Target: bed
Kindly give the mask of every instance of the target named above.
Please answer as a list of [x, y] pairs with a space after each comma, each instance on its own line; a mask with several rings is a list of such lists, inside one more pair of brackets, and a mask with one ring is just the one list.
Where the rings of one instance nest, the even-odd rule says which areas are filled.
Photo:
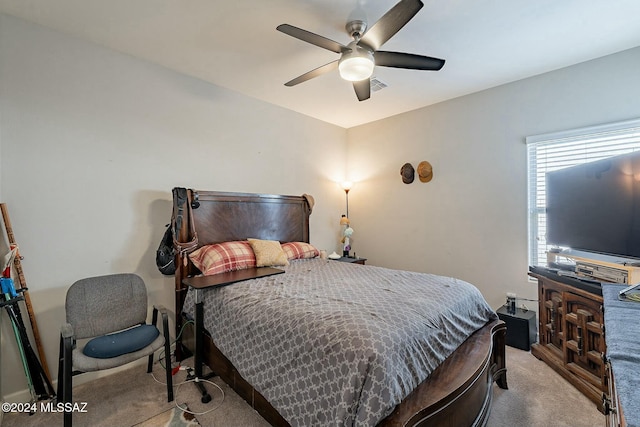
[[[505, 358], [505, 327], [471, 284], [451, 278], [313, 258], [291, 261], [282, 274], [249, 280], [206, 292], [205, 298], [205, 333], [204, 358], [207, 365], [274, 426], [321, 425], [396, 426], [483, 426], [488, 419], [494, 382], [507, 389]], [[288, 196], [189, 190], [177, 242], [194, 242], [197, 235], [197, 248], [216, 243], [238, 241], [253, 238], [286, 242], [309, 242], [309, 218], [312, 207], [307, 196]], [[184, 320], [193, 316], [193, 300], [183, 280], [201, 273], [190, 260], [186, 251], [178, 251], [176, 262], [176, 327], [181, 331]], [[431, 341], [419, 341], [411, 334], [399, 331], [407, 326], [414, 331], [427, 331]], [[178, 347], [179, 356], [186, 354], [191, 344], [185, 338]], [[433, 316], [436, 307], [446, 307], [446, 316]], [[354, 319], [365, 323], [357, 327], [345, 326]], [[190, 336], [188, 324], [182, 336]]]

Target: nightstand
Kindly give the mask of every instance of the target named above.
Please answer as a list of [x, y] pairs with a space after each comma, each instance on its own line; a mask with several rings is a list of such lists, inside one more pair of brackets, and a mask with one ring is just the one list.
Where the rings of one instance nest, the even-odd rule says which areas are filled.
[[524, 350], [529, 350], [532, 343], [536, 342], [536, 334], [537, 330], [536, 319], [536, 315], [535, 311], [516, 308], [515, 313], [509, 313], [507, 306], [502, 306], [496, 311], [499, 318], [505, 322], [507, 327], [506, 340], [507, 345]]
[[364, 265], [367, 259], [363, 258], [349, 257], [342, 257], [338, 259], [334, 259], [334, 261], [338, 261], [343, 262], [352, 263]]

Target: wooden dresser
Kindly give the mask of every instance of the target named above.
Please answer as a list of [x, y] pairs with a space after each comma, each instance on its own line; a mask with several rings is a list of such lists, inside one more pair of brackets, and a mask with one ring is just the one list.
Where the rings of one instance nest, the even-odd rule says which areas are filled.
[[606, 350], [604, 321], [603, 300], [599, 286], [583, 286], [574, 279], [565, 278], [560, 276], [556, 278], [529, 272], [538, 282], [539, 320], [539, 342], [531, 346], [531, 353], [546, 363], [595, 403], [600, 411], [605, 412], [603, 396], [610, 394], [605, 363]]

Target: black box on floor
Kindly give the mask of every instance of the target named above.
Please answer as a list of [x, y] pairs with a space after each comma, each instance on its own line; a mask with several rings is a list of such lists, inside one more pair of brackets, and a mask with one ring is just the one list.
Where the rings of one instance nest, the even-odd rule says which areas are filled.
[[510, 313], [507, 306], [502, 306], [496, 311], [499, 318], [505, 322], [507, 328], [506, 337], [506, 344], [512, 347], [524, 350], [530, 350], [530, 345], [536, 341], [537, 324], [535, 311], [531, 310], [526, 311], [519, 308], [515, 308], [515, 313]]

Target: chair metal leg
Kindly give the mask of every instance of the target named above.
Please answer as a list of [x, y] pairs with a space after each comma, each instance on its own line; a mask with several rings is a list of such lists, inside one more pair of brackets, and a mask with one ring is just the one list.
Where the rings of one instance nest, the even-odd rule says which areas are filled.
[[64, 338], [60, 335], [59, 358], [58, 363], [57, 394], [56, 392], [58, 402], [62, 400], [63, 392], [63, 380], [64, 374], [63, 376], [64, 366]]
[[[152, 324], [156, 327], [157, 327], [157, 323], [158, 309], [154, 306], [152, 314]], [[152, 371], [153, 360], [154, 356], [153, 353], [149, 356], [148, 360], [147, 373], [151, 373]]]
[[64, 427], [72, 427], [72, 412], [65, 410], [72, 405], [72, 362], [73, 340], [72, 338], [61, 338], [61, 348], [63, 353], [61, 362], [62, 368], [62, 385], [61, 389], [62, 393], [58, 395], [58, 399], [62, 399], [62, 403], [65, 405], [64, 420]]
[[151, 373], [152, 371], [153, 359], [154, 357], [153, 352], [150, 356], [149, 354], [148, 360], [147, 373]]
[[[174, 401], [172, 377], [171, 354], [170, 345], [171, 345], [169, 332], [168, 317], [166, 310], [162, 307], [154, 307], [153, 309], [152, 320], [153, 325], [157, 327], [158, 310], [161, 313], [163, 326], [163, 333], [165, 340], [164, 345], [166, 378], [168, 402]], [[153, 354], [149, 356], [148, 368], [148, 372], [152, 372]]]
[[168, 399], [168, 403], [174, 400], [173, 392], [172, 375], [171, 358], [169, 329], [167, 312], [163, 312], [162, 315], [163, 325], [163, 329], [165, 340], [165, 364], [166, 376]]

